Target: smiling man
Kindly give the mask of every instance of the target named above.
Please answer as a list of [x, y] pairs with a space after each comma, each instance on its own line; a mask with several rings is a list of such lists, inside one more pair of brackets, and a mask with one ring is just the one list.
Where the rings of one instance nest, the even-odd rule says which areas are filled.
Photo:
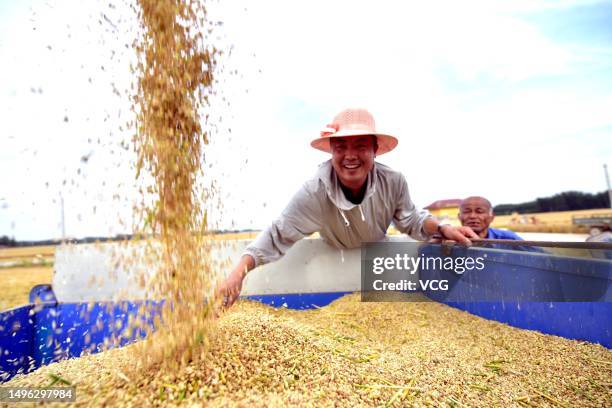
[[418, 240], [426, 240], [435, 235], [467, 245], [479, 237], [468, 227], [456, 227], [442, 224], [427, 212], [416, 208], [410, 197], [406, 180], [402, 174], [382, 164], [375, 162], [375, 158], [392, 150], [397, 146], [398, 140], [393, 136], [377, 132], [373, 116], [366, 109], [347, 109], [338, 114], [317, 139], [311, 142], [312, 147], [332, 154], [331, 159], [320, 165], [315, 177], [305, 183], [278, 218], [249, 245], [234, 269], [218, 289], [218, 294], [223, 297], [226, 306], [232, 305], [240, 293], [246, 273], [256, 267], [279, 259], [299, 240], [317, 231], [328, 244], [340, 249], [359, 248], [362, 243], [384, 240], [389, 226], [392, 222], [398, 230]]

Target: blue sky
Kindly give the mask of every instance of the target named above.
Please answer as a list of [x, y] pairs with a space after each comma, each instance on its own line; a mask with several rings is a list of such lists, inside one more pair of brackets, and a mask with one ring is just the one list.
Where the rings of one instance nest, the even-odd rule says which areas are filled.
[[[413, 199], [419, 207], [436, 200], [478, 194], [487, 196], [494, 204], [525, 201], [569, 190], [596, 192], [606, 189], [602, 164], [612, 165], [612, 1], [495, 0], [407, 2], [385, 1], [325, 1], [295, 2], [263, 0], [257, 2], [235, 1], [211, 6], [211, 15], [223, 20], [222, 40], [235, 46], [231, 58], [225, 61], [227, 72], [236, 68], [239, 75], [226, 75], [220, 93], [230, 101], [230, 109], [216, 105], [214, 113], [224, 119], [207, 152], [210, 167], [205, 174], [219, 183], [224, 208], [212, 211], [219, 228], [263, 228], [284, 208], [291, 196], [327, 156], [310, 148], [309, 143], [337, 112], [349, 106], [364, 106], [374, 113], [379, 129], [399, 137], [400, 147], [378, 160], [405, 173]], [[4, 62], [0, 79], [0, 105], [4, 126], [0, 136], [0, 234], [25, 239], [59, 237], [59, 196], [64, 196], [67, 234], [71, 236], [106, 235], [130, 230], [132, 203], [138, 198], [130, 164], [134, 157], [120, 145], [130, 139], [124, 125], [130, 117], [126, 90], [133, 79], [128, 69], [134, 55], [127, 47], [136, 35], [136, 19], [125, 3], [19, 1], [0, 0], [0, 59]]]

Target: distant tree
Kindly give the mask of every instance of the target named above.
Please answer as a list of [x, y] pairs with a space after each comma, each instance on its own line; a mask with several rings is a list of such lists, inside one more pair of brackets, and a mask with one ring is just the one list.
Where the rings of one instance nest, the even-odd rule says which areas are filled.
[[1, 236], [0, 239], [0, 246], [4, 246], [13, 247], [17, 244], [14, 238], [11, 238], [7, 236]]
[[514, 212], [523, 213], [531, 213], [561, 211], [571, 211], [587, 209], [606, 208], [610, 208], [609, 196], [606, 191], [597, 194], [585, 193], [577, 191], [567, 191], [548, 197], [538, 198], [532, 201], [516, 204], [501, 204], [494, 207], [495, 214], [506, 215]]

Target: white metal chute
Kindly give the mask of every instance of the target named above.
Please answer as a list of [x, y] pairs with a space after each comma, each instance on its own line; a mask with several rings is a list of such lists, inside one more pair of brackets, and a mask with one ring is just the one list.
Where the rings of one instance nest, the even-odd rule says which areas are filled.
[[[79, 302], [133, 300], [141, 300], [147, 298], [146, 283], [152, 281], [156, 267], [143, 262], [144, 243], [135, 243], [109, 243], [59, 246], [56, 252], [53, 282], [54, 292], [59, 302]], [[340, 256], [340, 250], [330, 246], [321, 239], [304, 239], [295, 244], [279, 261], [255, 269], [247, 275], [241, 294], [245, 296], [273, 294], [280, 294], [359, 291], [361, 284], [360, 268], [361, 262], [361, 249], [343, 250], [343, 257]], [[250, 241], [246, 240], [212, 241], [209, 253], [212, 264], [221, 278], [230, 272], [234, 262], [238, 260]], [[395, 237], [390, 240], [412, 242], [412, 239]]]

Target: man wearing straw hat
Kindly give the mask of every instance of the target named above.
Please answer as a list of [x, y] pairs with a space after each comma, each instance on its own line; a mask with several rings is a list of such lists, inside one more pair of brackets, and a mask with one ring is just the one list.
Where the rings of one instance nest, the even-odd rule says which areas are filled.
[[239, 295], [247, 272], [258, 266], [278, 260], [299, 240], [317, 231], [328, 244], [341, 249], [358, 248], [363, 242], [382, 241], [391, 222], [399, 231], [419, 240], [426, 240], [437, 234], [444, 238], [468, 245], [479, 237], [468, 227], [458, 227], [442, 224], [427, 212], [416, 209], [410, 197], [406, 180], [401, 173], [374, 161], [375, 157], [389, 152], [397, 146], [398, 140], [393, 136], [377, 132], [373, 116], [366, 109], [346, 109], [338, 114], [317, 139], [311, 142], [312, 147], [332, 154], [331, 159], [321, 164], [314, 178], [306, 182], [289, 203], [281, 215], [248, 246], [237, 265], [218, 289], [219, 295], [223, 296], [225, 305], [230, 307]]

